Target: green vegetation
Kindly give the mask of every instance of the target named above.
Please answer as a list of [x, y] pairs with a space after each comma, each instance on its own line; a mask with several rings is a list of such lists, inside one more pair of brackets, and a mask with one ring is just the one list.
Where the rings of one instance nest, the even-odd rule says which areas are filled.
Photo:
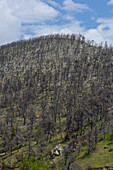
[[34, 157], [30, 157], [29, 160], [25, 159], [24, 162], [25, 163], [21, 163], [20, 170], [48, 170], [46, 169], [51, 170], [51, 168], [49, 168], [50, 161], [49, 163], [49, 160], [46, 164], [45, 161], [41, 158], [43, 160], [39, 160], [32, 158]]

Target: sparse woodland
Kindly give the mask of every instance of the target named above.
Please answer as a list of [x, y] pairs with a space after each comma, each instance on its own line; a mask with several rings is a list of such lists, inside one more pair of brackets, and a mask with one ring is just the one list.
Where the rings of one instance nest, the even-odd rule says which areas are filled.
[[[113, 47], [106, 45], [95, 45], [93, 41], [87, 43], [82, 35], [50, 35], [28, 40], [24, 40], [5, 45], [0, 47], [0, 163], [1, 169], [6, 169], [10, 168], [14, 169], [20, 165], [27, 158], [28, 161], [33, 158], [39, 161], [38, 164], [40, 164], [42, 159], [44, 165], [43, 169], [76, 169], [75, 167], [81, 168], [78, 157], [83, 151], [84, 155], [82, 157], [89, 155], [96, 151], [96, 147], [99, 141], [104, 140], [109, 136], [111, 141], [113, 141]], [[59, 144], [61, 144], [63, 151], [62, 155], [53, 158], [52, 159], [50, 153], [53, 147]], [[62, 160], [57, 162], [58, 157]]]

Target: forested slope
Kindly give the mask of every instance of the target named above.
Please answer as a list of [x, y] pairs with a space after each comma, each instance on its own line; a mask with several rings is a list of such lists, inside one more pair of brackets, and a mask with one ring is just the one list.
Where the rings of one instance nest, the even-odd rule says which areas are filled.
[[[31, 156], [42, 161], [45, 169], [49, 168], [62, 169], [72, 169], [76, 167], [79, 169], [88, 168], [88, 166], [105, 166], [103, 165], [113, 166], [113, 94], [113, 48], [106, 45], [103, 47], [94, 45], [89, 42], [85, 42], [84, 36], [68, 35], [50, 35], [28, 40], [25, 40], [6, 45], [0, 47], [0, 128], [0, 147], [1, 167], [10, 168], [19, 167], [21, 161], [22, 163], [25, 158], [32, 159]], [[100, 153], [100, 157], [107, 154], [107, 161], [102, 163], [91, 162], [95, 157], [94, 153], [96, 154]], [[53, 148], [58, 145], [59, 143], [63, 154], [56, 155], [51, 153]], [[42, 166], [40, 161], [37, 163], [38, 167]], [[91, 164], [87, 161], [90, 160]], [[43, 161], [42, 156], [44, 157]]]

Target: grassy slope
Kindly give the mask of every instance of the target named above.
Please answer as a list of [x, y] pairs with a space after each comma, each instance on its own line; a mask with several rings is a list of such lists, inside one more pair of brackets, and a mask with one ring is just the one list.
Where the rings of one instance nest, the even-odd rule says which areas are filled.
[[[79, 158], [78, 156], [80, 164], [82, 167], [86, 167], [84, 166], [89, 165], [91, 167], [96, 167], [109, 166], [113, 166], [113, 151], [111, 152], [108, 151], [110, 150], [108, 149], [113, 148], [113, 136], [111, 139], [110, 137], [112, 136], [108, 135], [106, 140], [103, 140], [97, 143], [96, 150], [94, 152], [87, 156], [88, 155], [84, 156], [83, 155], [83, 159], [81, 159], [82, 155], [86, 154], [85, 153], [84, 151], [80, 153]], [[104, 150], [104, 146], [107, 146], [106, 150], [105, 148]]]
[[[94, 167], [111, 166], [113, 166], [113, 151], [111, 152], [108, 151], [110, 150], [108, 149], [113, 148], [113, 136], [106, 134], [106, 138], [104, 141], [104, 139], [97, 143], [96, 148], [96, 150], [89, 155], [85, 154], [87, 153], [87, 145], [82, 147], [82, 151], [80, 151], [79, 156], [76, 152], [76, 151], [72, 153], [75, 157], [76, 161], [77, 159], [77, 164], [83, 169], [89, 167], [87, 166]], [[62, 134], [62, 138], [61, 139], [61, 135], [59, 132], [59, 125], [57, 120], [57, 128], [56, 133], [53, 137], [51, 141], [51, 143], [49, 143], [43, 148], [44, 152], [44, 155], [48, 157], [49, 156], [48, 152], [49, 153], [55, 145], [61, 144], [62, 148], [65, 145], [67, 145], [67, 142], [64, 142], [64, 139], [65, 133]], [[20, 151], [15, 150], [14, 152], [13, 150], [13, 154], [11, 157], [10, 154], [5, 155], [1, 156], [0, 157], [2, 159], [9, 165], [13, 165], [17, 159], [16, 160], [18, 153], [20, 156], [23, 152], [23, 157], [25, 157], [26, 153], [26, 149], [28, 148], [28, 144], [26, 142], [26, 146], [23, 147], [18, 150]], [[61, 168], [60, 163], [61, 161], [61, 165], [64, 158], [63, 156], [58, 156], [54, 158], [55, 164], [56, 162], [56, 169], [60, 169]], [[61, 123], [62, 121], [63, 128], [65, 128], [65, 125], [66, 121], [65, 117], [63, 117]], [[34, 152], [36, 152], [37, 148], [35, 144], [37, 143], [33, 142], [32, 144]], [[107, 146], [106, 150], [105, 148], [104, 150], [104, 146]], [[19, 165], [19, 162], [16, 164]], [[79, 143], [78, 144], [79, 146]]]

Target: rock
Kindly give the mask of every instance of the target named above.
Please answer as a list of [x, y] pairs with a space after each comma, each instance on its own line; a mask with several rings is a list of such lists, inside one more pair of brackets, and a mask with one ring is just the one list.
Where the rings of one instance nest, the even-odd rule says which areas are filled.
[[0, 157], [1, 156], [5, 155], [5, 153], [0, 153]]
[[112, 152], [113, 150], [113, 148], [111, 148], [110, 147], [109, 152]]
[[74, 148], [73, 151], [74, 152], [77, 150]]
[[59, 156], [60, 154], [58, 150], [55, 150], [54, 154], [56, 155], [54, 156]]
[[56, 146], [51, 150], [51, 155], [52, 157], [62, 155], [62, 150], [63, 150], [60, 144]]

